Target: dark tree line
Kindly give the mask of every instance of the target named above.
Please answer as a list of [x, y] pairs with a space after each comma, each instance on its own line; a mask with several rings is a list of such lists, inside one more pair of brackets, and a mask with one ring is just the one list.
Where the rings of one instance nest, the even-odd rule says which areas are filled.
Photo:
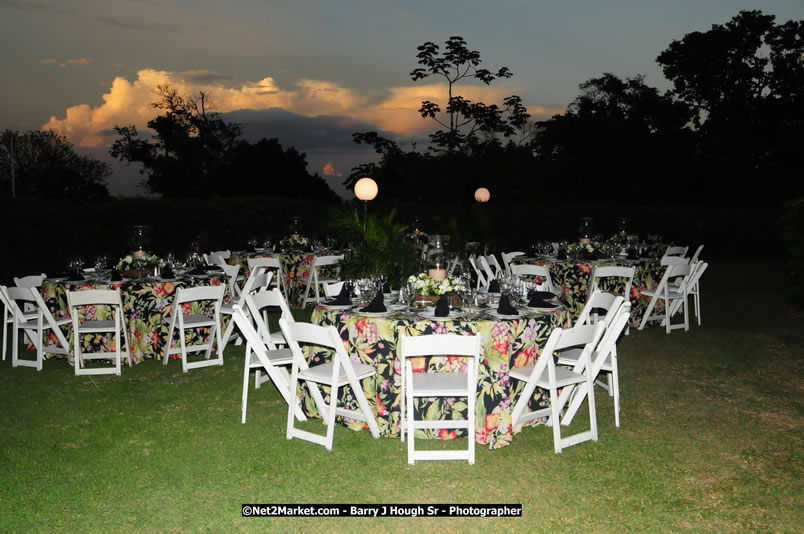
[[580, 84], [580, 93], [563, 113], [541, 122], [529, 122], [527, 112], [516, 95], [503, 100], [503, 108], [465, 100], [453, 92], [458, 81], [473, 77], [485, 83], [512, 75], [506, 66], [493, 73], [480, 67], [480, 53], [470, 50], [461, 37], [451, 37], [444, 50], [429, 42], [417, 48], [420, 67], [411, 73], [413, 81], [438, 74], [449, 81], [449, 99], [446, 108], [425, 100], [420, 115], [437, 120], [441, 128], [431, 135], [428, 151], [405, 151], [396, 143], [373, 132], [355, 133], [354, 142], [371, 144], [382, 157], [378, 163], [359, 165], [344, 183], [351, 186], [360, 176], [372, 176], [388, 198], [435, 204], [449, 202], [457, 195], [442, 196], [439, 192], [458, 192], [465, 203], [479, 184], [490, 188], [493, 198], [531, 200], [535, 207], [544, 200], [605, 201], [646, 204], [701, 203], [773, 204], [804, 193], [800, 176], [804, 151], [802, 92], [804, 85], [804, 20], [776, 24], [773, 16], [745, 10], [723, 25], [714, 25], [710, 31], [691, 33], [672, 43], [656, 59], [674, 88], [664, 93], [645, 84], [643, 76], [622, 79], [609, 72]]
[[111, 155], [123, 161], [142, 164], [145, 184], [150, 191], [166, 197], [197, 196], [211, 196], [272, 195], [326, 199], [336, 199], [335, 194], [320, 176], [308, 174], [306, 156], [293, 148], [283, 149], [276, 138], [263, 139], [253, 145], [240, 138], [241, 130], [239, 125], [223, 121], [213, 109], [208, 95], [202, 92], [196, 97], [180, 95], [166, 83], [156, 89], [157, 98], [151, 105], [163, 113], [146, 124], [154, 134], [143, 138], [135, 126], [115, 127], [119, 137], [111, 147]]
[[109, 196], [105, 181], [111, 173], [109, 165], [89, 156], [78, 154], [71, 143], [63, 136], [52, 130], [22, 132], [7, 130], [0, 134], [0, 179], [3, 183], [2, 190], [21, 196], [36, 196], [47, 198], [92, 199], [105, 198]]

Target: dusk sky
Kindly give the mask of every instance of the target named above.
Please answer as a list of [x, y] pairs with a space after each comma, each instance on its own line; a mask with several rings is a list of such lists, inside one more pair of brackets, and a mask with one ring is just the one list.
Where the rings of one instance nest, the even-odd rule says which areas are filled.
[[[134, 124], [142, 130], [155, 113], [150, 106], [155, 85], [167, 81], [182, 93], [208, 92], [225, 119], [243, 123], [248, 140], [278, 136], [281, 143], [307, 153], [310, 171], [327, 176], [335, 189], [355, 164], [373, 159], [373, 152], [350, 142], [355, 131], [380, 130], [408, 146], [411, 139], [424, 140], [435, 126], [416, 112], [423, 98], [445, 104], [445, 86], [433, 77], [414, 83], [408, 74], [416, 67], [416, 47], [429, 40], [441, 45], [452, 35], [461, 35], [491, 71], [507, 65], [515, 76], [490, 86], [463, 86], [459, 94], [491, 104], [511, 94], [519, 95], [536, 121], [561, 112], [578, 94], [578, 84], [608, 71], [622, 78], [643, 74], [647, 84], [664, 89], [670, 88], [654, 59], [672, 40], [725, 23], [741, 10], [756, 9], [776, 16], [776, 23], [804, 18], [804, 0], [671, 0], [547, 1], [539, 0], [457, 1], [323, 0], [280, 2], [260, 0], [170, 0], [0, 0], [0, 73], [0, 130], [56, 129], [83, 151], [109, 161], [108, 148], [115, 138], [112, 126]], [[116, 166], [108, 185], [112, 194], [137, 195], [135, 169]], [[259, 112], [228, 112], [272, 109]]]

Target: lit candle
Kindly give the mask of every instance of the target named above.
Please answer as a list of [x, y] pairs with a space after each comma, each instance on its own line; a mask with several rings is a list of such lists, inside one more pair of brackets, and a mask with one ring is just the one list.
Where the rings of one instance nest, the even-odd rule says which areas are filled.
[[429, 269], [428, 273], [430, 277], [434, 280], [442, 280], [446, 278], [446, 269], [442, 268], [437, 264], [435, 269]]
[[587, 237], [583, 237], [581, 238], [580, 239], [580, 244], [585, 246], [591, 244], [591, 238]]
[[144, 250], [140, 249], [138, 250], [133, 252], [132, 256], [135, 257], [143, 257], [147, 254], [146, 253]]

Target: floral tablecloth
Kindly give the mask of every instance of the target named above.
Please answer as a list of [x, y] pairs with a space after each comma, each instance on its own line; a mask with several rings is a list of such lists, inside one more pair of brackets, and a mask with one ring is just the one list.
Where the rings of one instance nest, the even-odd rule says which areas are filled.
[[[245, 252], [233, 252], [228, 263], [241, 266], [243, 272], [249, 275], [248, 258], [267, 257], [278, 257], [281, 261], [285, 277], [285, 281], [288, 292], [286, 296], [289, 305], [301, 308], [307, 283], [312, 271], [312, 264], [315, 257], [340, 254], [336, 251], [320, 252], [291, 252], [279, 253]], [[337, 269], [330, 267], [322, 267], [319, 272], [324, 275], [330, 275], [335, 273]], [[315, 290], [311, 286], [311, 293]]]
[[[54, 317], [64, 317], [69, 316], [66, 294], [67, 290], [76, 291], [95, 289], [120, 289], [123, 308], [133, 362], [137, 363], [147, 358], [163, 358], [173, 309], [172, 305], [177, 288], [210, 285], [217, 286], [223, 283], [222, 277], [217, 275], [199, 277], [190, 276], [170, 281], [152, 279], [117, 282], [99, 281], [65, 281], [45, 280], [40, 290], [44, 300]], [[110, 350], [106, 334], [95, 336], [82, 336], [82, 347], [85, 352], [91, 352], [99, 346], [103, 346], [105, 350]], [[111, 319], [110, 308], [103, 306], [84, 308], [85, 318]], [[204, 313], [211, 316], [212, 310], [195, 303], [185, 304], [184, 313]], [[200, 336], [205, 334], [188, 331], [186, 342], [190, 344], [202, 344]], [[229, 319], [228, 315], [221, 315], [222, 328], [225, 332]], [[224, 303], [231, 303], [231, 295], [227, 287], [224, 298]], [[174, 333], [174, 347], [178, 342], [178, 338]], [[71, 330], [68, 342], [73, 343]]]
[[[630, 326], [638, 326], [651, 298], [642, 296], [642, 290], [656, 288], [664, 272], [664, 267], [660, 265], [659, 259], [645, 258], [635, 260], [619, 259], [595, 260], [591, 261], [581, 260], [556, 260], [539, 257], [516, 257], [513, 262], [548, 266], [553, 284], [562, 291], [560, 299], [569, 309], [573, 322], [583, 310], [591, 288], [592, 274], [596, 266], [619, 266], [634, 267], [635, 271], [630, 294], [630, 301], [632, 306]], [[602, 279], [599, 284], [604, 291], [623, 294], [625, 279]], [[659, 302], [654, 310], [654, 314], [663, 315], [663, 303]]]
[[[403, 370], [398, 352], [400, 334], [417, 335], [452, 333], [481, 336], [482, 350], [478, 374], [475, 434], [475, 441], [492, 449], [509, 445], [513, 437], [511, 419], [514, 403], [524, 384], [509, 378], [510, 367], [525, 367], [536, 360], [554, 327], [569, 327], [567, 310], [545, 313], [531, 313], [515, 319], [498, 319], [489, 314], [439, 321], [429, 320], [402, 311], [383, 317], [368, 316], [347, 311], [336, 311], [316, 307], [311, 322], [322, 325], [332, 325], [337, 328], [353, 360], [373, 366], [378, 374], [363, 381], [365, 395], [377, 420], [381, 435], [389, 437], [400, 437], [401, 374]], [[467, 408], [465, 401], [453, 399], [422, 399], [416, 407], [417, 418], [440, 419], [447, 412], [465, 417]], [[414, 358], [414, 373], [429, 370], [454, 370], [467, 364], [460, 358], [452, 357]], [[449, 439], [461, 436], [461, 430], [417, 430], [417, 437]], [[531, 401], [532, 407], [549, 405], [545, 393], [538, 390]], [[305, 410], [311, 414], [318, 413], [310, 396], [305, 396]], [[345, 401], [357, 410], [357, 403], [352, 399], [348, 388], [343, 388]], [[307, 356], [312, 364], [332, 355], [312, 354]], [[366, 425], [361, 421], [345, 421], [350, 428], [361, 429]]]

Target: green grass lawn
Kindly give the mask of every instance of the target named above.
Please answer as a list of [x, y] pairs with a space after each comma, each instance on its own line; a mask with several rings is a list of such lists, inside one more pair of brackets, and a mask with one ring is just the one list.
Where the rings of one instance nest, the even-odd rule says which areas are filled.
[[[250, 392], [247, 424], [240, 424], [243, 347], [229, 347], [225, 365], [182, 373], [180, 363], [148, 361], [123, 371], [122, 377], [76, 377], [64, 361], [48, 360], [41, 373], [29, 368], [11, 369], [9, 355], [0, 368], [0, 532], [107, 532], [286, 531], [290, 532], [479, 531], [705, 531], [790, 532], [803, 530], [802, 459], [802, 316], [788, 307], [782, 266], [774, 263], [761, 281], [754, 274], [768, 268], [763, 264], [712, 264], [702, 279], [703, 326], [666, 335], [661, 327], [632, 332], [620, 342], [622, 412], [620, 429], [614, 426], [613, 404], [605, 391], [597, 389], [600, 441], [583, 443], [555, 456], [549, 427], [531, 427], [516, 435], [511, 446], [493, 452], [479, 446], [474, 467], [462, 462], [421, 462], [409, 467], [403, 442], [337, 427], [333, 452], [311, 443], [285, 440], [286, 406], [271, 384]], [[241, 518], [241, 503], [522, 503], [522, 518], [383, 518], [379, 519]], [[589, 422], [579, 415], [572, 428]]]

